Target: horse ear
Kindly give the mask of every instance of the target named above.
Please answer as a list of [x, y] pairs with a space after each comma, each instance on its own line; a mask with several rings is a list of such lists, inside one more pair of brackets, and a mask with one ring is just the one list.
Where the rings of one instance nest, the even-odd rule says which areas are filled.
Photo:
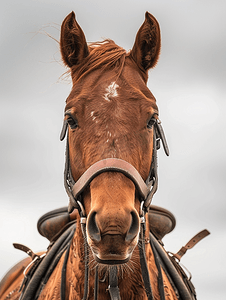
[[80, 63], [84, 58], [88, 56], [89, 52], [88, 47], [85, 36], [81, 28], [77, 22], [75, 18], [75, 13], [72, 11], [64, 20], [61, 27], [61, 31], [60, 46], [62, 58], [64, 62], [67, 66], [71, 68], [74, 65], [76, 65]]
[[160, 28], [158, 23], [156, 19], [150, 13], [146, 12], [145, 16], [145, 20], [137, 33], [134, 45], [131, 51], [130, 55], [140, 68], [146, 71], [151, 68], [155, 66], [158, 60], [160, 52], [161, 43]]

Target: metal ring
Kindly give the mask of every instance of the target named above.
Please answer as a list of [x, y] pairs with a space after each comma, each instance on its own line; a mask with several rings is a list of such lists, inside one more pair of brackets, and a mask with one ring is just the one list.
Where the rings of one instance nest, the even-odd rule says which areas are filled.
[[40, 259], [45, 256], [46, 256], [46, 252], [44, 253], [40, 256], [37, 255], [27, 266], [24, 270], [23, 273], [24, 276], [26, 276], [26, 273], [30, 266], [35, 263], [36, 260]]
[[80, 207], [82, 216], [80, 216], [85, 218], [86, 216], [85, 210], [81, 202], [77, 200], [77, 203], [79, 206]]
[[80, 220], [81, 225], [82, 224], [86, 224], [86, 219], [87, 221], [86, 217], [81, 217]]
[[144, 216], [144, 201], [141, 201], [140, 208], [140, 217], [143, 218]]

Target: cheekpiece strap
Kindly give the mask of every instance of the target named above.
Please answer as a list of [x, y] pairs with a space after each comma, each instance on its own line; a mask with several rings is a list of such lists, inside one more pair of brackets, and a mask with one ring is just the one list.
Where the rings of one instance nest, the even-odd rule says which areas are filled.
[[163, 129], [162, 124], [161, 126], [161, 121], [159, 120], [157, 120], [155, 124], [155, 126], [157, 130], [156, 129], [157, 133], [157, 137], [159, 137], [161, 139], [165, 153], [168, 157], [169, 155], [169, 150], [165, 135]]
[[63, 141], [65, 137], [67, 132], [68, 124], [67, 120], [65, 119], [63, 123], [63, 125], [60, 136], [60, 141]]

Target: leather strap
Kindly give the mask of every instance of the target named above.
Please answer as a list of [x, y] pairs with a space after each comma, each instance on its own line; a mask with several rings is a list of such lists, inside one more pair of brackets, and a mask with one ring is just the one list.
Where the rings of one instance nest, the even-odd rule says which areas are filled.
[[160, 259], [157, 251], [151, 238], [149, 240], [151, 248], [152, 248], [153, 253], [156, 267], [157, 267], [158, 273], [158, 287], [160, 298], [160, 300], [165, 300], [164, 282], [163, 280], [162, 271], [160, 263]]
[[65, 254], [63, 265], [61, 272], [61, 285], [60, 292], [61, 298], [59, 299], [63, 300], [66, 300], [66, 273], [67, 265], [70, 249], [71, 244], [72, 240], [72, 238], [68, 246], [67, 250]]
[[143, 222], [141, 222], [140, 237], [140, 244], [139, 249], [140, 263], [142, 276], [144, 284], [145, 290], [147, 297], [148, 300], [152, 300], [154, 299], [151, 286], [149, 274], [146, 257], [145, 252], [145, 239], [144, 241], [145, 235], [145, 223]]
[[22, 244], [17, 243], [13, 243], [14, 248], [15, 248], [24, 252], [28, 254], [32, 259], [33, 261], [36, 257], [40, 257], [38, 255], [33, 252], [30, 248]]
[[73, 195], [76, 200], [78, 196], [79, 196], [94, 178], [100, 174], [104, 172], [120, 172], [130, 179], [132, 180], [140, 194], [143, 199], [146, 199], [147, 195], [149, 194], [150, 190], [149, 186], [147, 186], [139, 173], [131, 164], [121, 159], [113, 158], [106, 158], [108, 159], [104, 159], [97, 162], [87, 169], [74, 185], [72, 189]]
[[177, 271], [175, 267], [169, 258], [169, 257], [165, 250], [151, 233], [149, 234], [151, 239], [152, 239], [154, 246], [163, 262], [166, 268], [169, 275], [173, 281], [175, 285], [178, 290], [180, 297], [179, 299], [182, 300], [194, 300], [193, 296], [191, 295], [189, 290], [187, 288], [181, 277]]
[[210, 233], [207, 229], [203, 230], [197, 234], [190, 240], [189, 241], [186, 245], [181, 248], [176, 254], [172, 253], [173, 255], [173, 257], [177, 258], [179, 260], [179, 262], [182, 257], [187, 251], [189, 249], [193, 248], [197, 243], [210, 234]]
[[111, 268], [110, 266], [109, 279], [109, 283], [108, 290], [110, 294], [111, 298], [111, 300], [121, 300], [120, 294], [118, 286], [118, 281], [117, 270], [117, 266], [112, 266]]
[[26, 285], [20, 297], [20, 300], [31, 300], [36, 299], [41, 292], [44, 285], [48, 280], [51, 275], [51, 274], [59, 260], [58, 253], [63, 254], [64, 250], [66, 249], [74, 234], [75, 230], [75, 225], [72, 225], [67, 231], [63, 233], [61, 237], [56, 241], [46, 255], [41, 261], [36, 271], [29, 281]]
[[161, 139], [165, 153], [168, 157], [169, 155], [169, 150], [165, 135], [162, 127], [161, 122], [160, 120], [157, 120], [155, 124], [157, 129], [157, 138], [159, 137]]

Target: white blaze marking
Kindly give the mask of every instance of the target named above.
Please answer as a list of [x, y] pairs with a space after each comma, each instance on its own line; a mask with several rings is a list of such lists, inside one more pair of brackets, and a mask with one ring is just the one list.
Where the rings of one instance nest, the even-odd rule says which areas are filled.
[[118, 85], [114, 82], [113, 82], [106, 88], [106, 92], [103, 97], [106, 101], [110, 101], [110, 97], [116, 97], [118, 96], [117, 89], [120, 86]]

